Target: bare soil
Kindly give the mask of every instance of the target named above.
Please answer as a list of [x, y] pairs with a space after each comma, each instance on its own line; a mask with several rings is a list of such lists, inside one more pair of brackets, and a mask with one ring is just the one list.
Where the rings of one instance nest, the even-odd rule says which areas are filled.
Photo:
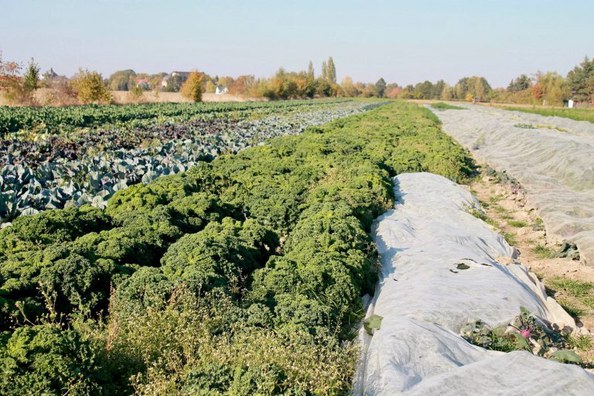
[[[115, 103], [121, 104], [138, 103], [176, 103], [191, 102], [189, 99], [185, 98], [178, 92], [158, 92], [157, 94], [153, 91], [148, 91], [144, 92], [141, 98], [133, 98], [128, 91], [112, 91], [112, 95], [114, 99]], [[254, 99], [244, 98], [239, 96], [228, 94], [223, 94], [219, 95], [212, 93], [205, 93], [201, 96], [204, 102], [241, 102]]]
[[[146, 103], [178, 103], [191, 102], [185, 98], [178, 92], [158, 92], [158, 95], [153, 91], [145, 91], [141, 97], [134, 97], [127, 91], [111, 91], [114, 103], [119, 104]], [[58, 90], [46, 88], [40, 88], [35, 91], [34, 96], [35, 103], [39, 105], [60, 106], [78, 104], [76, 98], [66, 95]], [[256, 101], [264, 101], [264, 98], [251, 98], [228, 94], [223, 94], [219, 95], [212, 93], [205, 93], [201, 96], [204, 102], [233, 102]], [[0, 91], [0, 106], [7, 105], [11, 105]]]

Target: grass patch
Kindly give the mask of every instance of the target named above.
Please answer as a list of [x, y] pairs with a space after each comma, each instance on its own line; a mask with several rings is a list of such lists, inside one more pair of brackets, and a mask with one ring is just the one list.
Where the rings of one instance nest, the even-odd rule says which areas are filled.
[[589, 282], [580, 281], [558, 277], [547, 280], [546, 284], [549, 294], [555, 298], [564, 309], [574, 317], [579, 317], [585, 314], [591, 313], [594, 309], [594, 284]]
[[554, 250], [543, 245], [539, 244], [538, 245], [534, 247], [533, 252], [538, 258], [545, 259], [549, 259], [555, 257], [556, 253]]
[[442, 102], [439, 102], [431, 104], [431, 107], [438, 110], [466, 110], [462, 107], [451, 105], [447, 103]]
[[528, 226], [528, 223], [524, 222], [526, 221], [516, 220], [508, 220], [508, 224], [513, 227], [518, 228], [523, 228]]
[[489, 200], [491, 204], [495, 204], [504, 198], [501, 194], [496, 194], [498, 195], [491, 196], [489, 199]]
[[575, 336], [569, 335], [566, 341], [567, 341], [570, 346], [580, 351], [588, 351], [594, 347], [594, 341], [592, 337], [587, 335], [579, 335]]
[[485, 221], [487, 220], [487, 216], [486, 215], [484, 212], [473, 208], [474, 209], [469, 210], [469, 213], [475, 217], [483, 221]]
[[483, 201], [481, 201], [479, 200], [481, 207], [484, 207], [482, 208], [486, 209], [490, 208], [490, 203]]
[[513, 219], [513, 218], [506, 209], [501, 206], [497, 204], [493, 204], [492, 209], [504, 220], [509, 220]]
[[532, 225], [533, 230], [536, 231], [544, 231], [544, 229], [545, 229], [543, 220], [540, 218], [536, 218], [534, 221], [534, 223]]
[[517, 244], [517, 240], [515, 234], [507, 232], [502, 232], [502, 235], [507, 242], [510, 246], [514, 246]]
[[591, 308], [594, 308], [594, 284], [587, 282], [557, 277], [549, 280], [549, 284], [554, 288], [566, 292], [571, 296], [579, 299], [586, 305]]
[[586, 121], [594, 123], [594, 110], [590, 109], [573, 109], [565, 108], [561, 109], [547, 108], [536, 108], [504, 107], [504, 109], [514, 111], [537, 114], [545, 116], [555, 116], [560, 117], [567, 118], [579, 121]]

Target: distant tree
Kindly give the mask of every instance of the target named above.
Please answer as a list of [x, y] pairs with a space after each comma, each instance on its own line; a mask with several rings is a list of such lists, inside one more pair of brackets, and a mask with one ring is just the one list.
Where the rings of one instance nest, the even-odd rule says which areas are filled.
[[583, 61], [567, 74], [567, 79], [570, 90], [575, 100], [582, 102], [594, 102], [594, 59], [590, 60], [586, 56]]
[[355, 97], [359, 96], [360, 92], [357, 88], [353, 83], [352, 78], [349, 76], [345, 76], [342, 81], [341, 83], [341, 87], [343, 95], [347, 97]]
[[229, 88], [233, 83], [234, 82], [234, 78], [229, 76], [221, 76], [223, 77], [219, 77], [216, 82], [217, 85]]
[[542, 102], [542, 104], [551, 105], [561, 105], [570, 95], [570, 86], [564, 77], [555, 72], [538, 72], [536, 76], [536, 82], [532, 88], [532, 93], [534, 98]]
[[244, 75], [237, 77], [234, 81], [228, 88], [230, 94], [242, 96], [243, 95], [247, 95], [249, 90], [253, 88], [256, 83], [256, 78], [252, 75]]
[[385, 80], [382, 78], [380, 78], [375, 84], [375, 86], [376, 96], [382, 98], [385, 96], [386, 84]]
[[178, 73], [174, 74], [170, 74], [166, 79], [166, 83], [164, 87], [163, 86], [163, 91], [170, 92], [179, 92], [182, 86], [186, 80], [183, 76]]
[[439, 99], [444, 100], [451, 100], [452, 98], [452, 90], [450, 86], [446, 83], [444, 85]]
[[313, 98], [315, 95], [316, 90], [315, 79], [315, 75], [313, 63], [309, 60], [308, 67], [306, 74], [306, 83], [304, 88], [303, 91], [304, 96], [309, 98]]
[[433, 84], [429, 81], [427, 80], [423, 82], [416, 84], [414, 88], [414, 98], [417, 99], [431, 99], [433, 91]]
[[335, 85], [337, 81], [336, 68], [332, 57], [329, 57], [326, 65], [327, 69], [326, 76], [327, 74], [327, 80], [331, 83]]
[[298, 73], [289, 73], [284, 68], [280, 68], [269, 83], [269, 87], [265, 94], [269, 99], [288, 99], [300, 96], [298, 80], [299, 82]]
[[484, 100], [489, 98], [493, 91], [490, 85], [484, 77], [472, 76], [474, 77], [465, 77], [459, 80], [454, 89], [455, 98], [465, 100], [470, 100], [477, 98], [480, 100]]
[[484, 82], [483, 84], [483, 79], [479, 78], [475, 78], [477, 79], [474, 79], [474, 96], [480, 101], [484, 99], [485, 95], [486, 88]]
[[12, 61], [4, 61], [2, 57], [2, 53], [0, 50], [0, 88], [4, 97], [11, 103], [19, 104], [23, 102], [26, 98], [28, 96], [23, 87], [22, 80], [19, 76], [22, 67], [19, 63]]
[[17, 62], [11, 61], [4, 61], [2, 55], [2, 51], [0, 51], [0, 83], [6, 83], [6, 81], [10, 79], [14, 79], [18, 78], [19, 71], [21, 70], [21, 66]]
[[314, 98], [316, 91], [316, 86], [315, 79], [310, 78], [309, 75], [306, 75], [305, 84], [305, 86], [303, 90], [303, 96], [309, 98]]
[[44, 81], [49, 81], [54, 79], [58, 77], [58, 74], [52, 69], [54, 68], [50, 68], [49, 70], [42, 74], [42, 77]]
[[357, 85], [357, 89], [361, 92], [360, 96], [367, 97], [372, 97], [376, 95], [376, 92], [375, 85], [370, 83], [364, 84], [366, 83], [362, 83], [359, 85]]
[[136, 75], [135, 70], [127, 69], [114, 72], [109, 78], [108, 81], [109, 89], [116, 91], [127, 91], [131, 89], [136, 85], [135, 82]]
[[409, 84], [410, 85], [405, 86], [400, 92], [399, 91], [398, 98], [403, 99], [413, 99], [414, 97], [414, 92], [415, 88], [414, 86]]
[[315, 79], [314, 68], [312, 61], [309, 61], [307, 72], [307, 77], [313, 81]]
[[204, 91], [206, 92], [204, 93], [215, 93], [216, 87], [214, 83], [210, 80], [209, 79], [206, 83]]
[[40, 69], [39, 65], [35, 62], [33, 58], [32, 58], [29, 63], [23, 77], [23, 86], [26, 92], [32, 92], [39, 87], [40, 73]]
[[321, 79], [328, 81], [328, 72], [327, 63], [324, 61], [323, 60], [321, 69], [322, 69]]
[[437, 82], [433, 84], [433, 87], [431, 93], [431, 98], [429, 99], [440, 99], [445, 83], [443, 80], [438, 80]]
[[202, 74], [196, 71], [190, 73], [187, 80], [183, 84], [179, 92], [185, 97], [195, 102], [202, 102]]
[[531, 78], [524, 74], [521, 74], [521, 75], [511, 81], [507, 88], [508, 93], [509, 92], [516, 92], [523, 91], [529, 89], [532, 85], [532, 83]]
[[402, 91], [402, 87], [395, 83], [389, 83], [386, 88], [386, 92], [385, 96], [392, 99], [397, 98], [401, 91]]
[[85, 69], [79, 69], [79, 72], [70, 80], [80, 102], [84, 104], [91, 103], [109, 103], [112, 99], [108, 88], [104, 82], [101, 74], [95, 71], [89, 71]]
[[327, 97], [335, 96], [336, 92], [335, 88], [328, 80], [323, 78], [324, 77], [319, 77], [321, 78], [316, 79], [316, 93], [318, 96]]

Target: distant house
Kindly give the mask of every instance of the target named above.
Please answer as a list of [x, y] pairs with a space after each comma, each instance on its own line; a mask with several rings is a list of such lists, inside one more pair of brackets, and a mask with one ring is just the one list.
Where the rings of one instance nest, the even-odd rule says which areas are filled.
[[217, 85], [215, 89], [215, 94], [220, 95], [228, 93], [228, 88], [224, 86], [220, 85]]
[[136, 86], [144, 90], [150, 90], [150, 83], [148, 79], [149, 78], [138, 78], [135, 80]]
[[179, 77], [182, 79], [180, 80], [186, 81], [188, 78], [190, 74], [190, 72], [173, 71], [170, 75], [172, 77]]
[[189, 78], [190, 72], [174, 71], [164, 77], [161, 82], [161, 86], [163, 90], [172, 91], [178, 91], [183, 83]]
[[42, 74], [40, 79], [45, 87], [51, 87], [55, 88], [61, 86], [63, 86], [67, 84], [69, 80], [66, 76], [62, 75], [58, 75], [51, 67], [48, 71]]

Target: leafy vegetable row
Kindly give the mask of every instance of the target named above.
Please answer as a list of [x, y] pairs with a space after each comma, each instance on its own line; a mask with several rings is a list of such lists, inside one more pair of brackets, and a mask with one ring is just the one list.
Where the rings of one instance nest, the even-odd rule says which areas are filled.
[[[128, 123], [137, 123], [142, 120], [157, 120], [166, 117], [174, 117], [181, 116], [185, 118], [200, 115], [215, 115], [219, 113], [250, 111], [262, 109], [289, 109], [295, 107], [316, 106], [319, 101], [286, 101], [284, 102], [197, 103], [168, 103], [142, 104], [121, 106], [117, 105], [95, 105], [56, 107], [47, 106], [43, 107], [16, 107], [0, 106], [0, 136], [33, 129], [41, 133], [57, 134], [77, 128], [94, 127], [99, 127], [107, 125], [120, 125]], [[345, 99], [323, 101], [328, 103], [346, 101]]]
[[140, 182], [147, 183], [160, 176], [179, 173], [201, 160], [210, 160], [222, 153], [236, 152], [246, 147], [258, 144], [269, 138], [282, 135], [299, 133], [307, 126], [322, 124], [331, 120], [374, 107], [379, 103], [347, 102], [333, 103], [321, 102], [316, 106], [304, 105], [284, 114], [280, 112], [255, 120], [244, 119], [251, 113], [246, 113], [243, 120], [223, 118], [204, 120], [200, 119], [181, 124], [154, 126], [148, 131], [144, 128], [138, 128], [128, 133], [117, 130], [84, 133], [64, 145], [57, 144], [56, 139], [51, 139], [44, 144], [36, 142], [27, 144], [18, 140], [5, 147], [5, 165], [0, 168], [0, 223], [12, 220], [22, 214], [29, 215], [44, 210], [89, 204], [101, 208], [105, 207], [107, 200], [117, 191]]
[[393, 204], [391, 176], [406, 171], [432, 171], [459, 181], [470, 172], [470, 162], [462, 148], [441, 132], [437, 121], [428, 110], [412, 105], [397, 103], [310, 129], [301, 135], [280, 137], [233, 155], [224, 155], [209, 163], [200, 162], [185, 173], [163, 177], [145, 185], [139, 184], [115, 193], [104, 210], [85, 206], [18, 218], [11, 227], [0, 231], [0, 319], [4, 332], [0, 339], [0, 394], [15, 395], [23, 388], [35, 393], [106, 394], [269, 395], [326, 395], [347, 394], [352, 380], [357, 349], [350, 343], [355, 326], [362, 316], [361, 295], [373, 292], [377, 277], [376, 252], [368, 234], [373, 220]]

